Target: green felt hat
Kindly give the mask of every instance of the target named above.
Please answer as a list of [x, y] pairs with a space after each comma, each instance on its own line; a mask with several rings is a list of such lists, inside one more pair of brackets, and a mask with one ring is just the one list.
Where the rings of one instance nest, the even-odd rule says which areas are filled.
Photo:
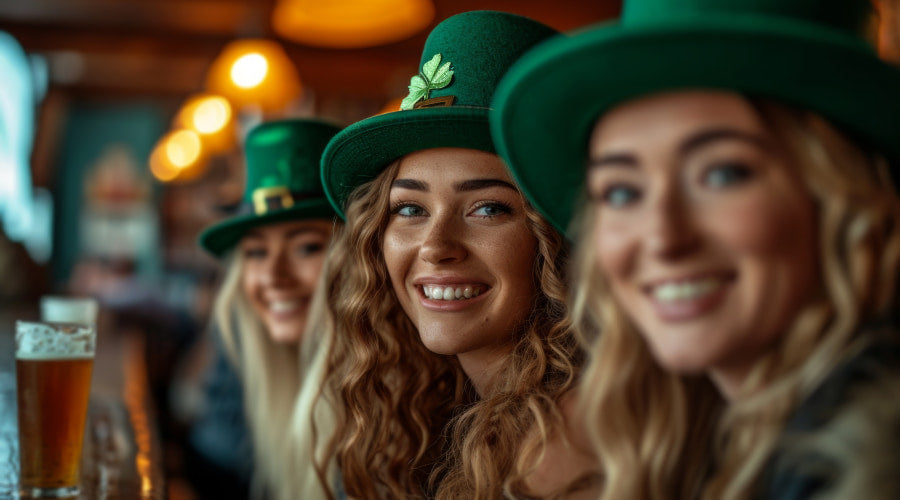
[[694, 88], [733, 91], [749, 96], [769, 98], [820, 114], [864, 144], [870, 145], [896, 163], [900, 155], [900, 70], [881, 62], [862, 35], [862, 27], [870, 12], [869, 0], [625, 0], [620, 21], [549, 41], [522, 57], [498, 87], [490, 120], [495, 143], [527, 197], [558, 228], [565, 232], [582, 191], [590, 132], [599, 117], [614, 106], [639, 97], [672, 90]]
[[336, 135], [328, 145], [322, 159], [322, 180], [329, 200], [341, 216], [348, 196], [356, 187], [373, 179], [395, 160], [409, 153], [429, 148], [456, 147], [495, 152], [491, 138], [488, 120], [489, 105], [498, 82], [514, 61], [530, 48], [559, 32], [528, 18], [503, 12], [487, 11], [474, 11], [451, 16], [436, 26], [426, 40], [420, 63], [420, 73], [411, 78], [409, 95], [404, 99], [400, 111], [370, 117], [351, 125]]
[[300, 219], [319, 218], [333, 218], [335, 215], [322, 190], [319, 174], [319, 161], [326, 144], [340, 129], [332, 124], [312, 119], [296, 119], [263, 123], [248, 132], [244, 146], [247, 171], [245, 193], [237, 215], [212, 225], [203, 231], [199, 239], [200, 246], [219, 257], [235, 246], [249, 229], [266, 224]]

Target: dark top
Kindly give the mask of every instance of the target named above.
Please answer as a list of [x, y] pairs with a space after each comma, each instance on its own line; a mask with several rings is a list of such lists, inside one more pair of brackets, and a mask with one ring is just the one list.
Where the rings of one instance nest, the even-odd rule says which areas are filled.
[[[788, 420], [775, 452], [766, 467], [762, 479], [759, 498], [786, 500], [808, 499], [827, 492], [837, 484], [848, 463], [866, 467], [867, 462], [860, 459], [870, 453], [877, 453], [883, 445], [887, 451], [900, 449], [897, 429], [900, 429], [900, 401], [895, 399], [878, 399], [879, 392], [887, 386], [895, 397], [900, 388], [894, 389], [900, 378], [900, 339], [895, 326], [881, 326], [864, 335], [868, 343], [862, 350], [832, 371], [823, 382], [796, 410]], [[836, 459], [797, 443], [806, 438], [818, 443], [824, 433], [834, 433], [831, 424], [851, 411], [864, 418], [859, 421], [865, 428], [854, 429], [854, 437], [869, 432], [870, 439], [843, 441], [849, 455]], [[900, 481], [900, 469], [889, 479], [895, 482]], [[890, 403], [887, 423], [883, 404]], [[864, 397], [865, 393], [874, 394], [876, 398]], [[900, 461], [892, 461], [891, 467]]]
[[215, 351], [213, 360], [207, 371], [204, 390], [205, 409], [192, 426], [189, 438], [196, 459], [205, 460], [215, 473], [215, 482], [220, 483], [224, 476], [231, 476], [232, 480], [242, 485], [242, 491], [249, 485], [253, 468], [252, 444], [245, 416], [243, 390], [241, 381], [225, 352], [218, 334], [214, 336]]

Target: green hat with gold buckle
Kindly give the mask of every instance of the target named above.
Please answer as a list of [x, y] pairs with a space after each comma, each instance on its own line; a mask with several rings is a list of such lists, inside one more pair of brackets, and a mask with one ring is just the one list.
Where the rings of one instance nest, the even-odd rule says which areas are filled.
[[249, 131], [244, 146], [247, 173], [245, 193], [237, 215], [217, 223], [204, 230], [199, 238], [200, 245], [215, 256], [220, 257], [233, 248], [249, 229], [267, 224], [292, 220], [318, 218], [332, 219], [335, 214], [323, 192], [319, 175], [319, 161], [326, 144], [340, 129], [336, 126], [322, 121], [310, 119], [294, 119], [264, 123]]
[[583, 190], [589, 135], [598, 118], [617, 105], [642, 96], [681, 89], [705, 89], [731, 91], [751, 97], [761, 97], [818, 113], [861, 142], [884, 154], [900, 167], [900, 70], [881, 61], [862, 33], [871, 9], [870, 0], [625, 0], [621, 20], [549, 41], [522, 57], [498, 86], [491, 123], [498, 151], [505, 159], [526, 196], [559, 230], [566, 230]]
[[408, 96], [402, 101], [401, 110], [368, 118], [351, 125], [336, 135], [328, 145], [322, 159], [322, 178], [327, 197], [342, 218], [348, 196], [355, 188], [373, 179], [396, 159], [419, 150], [443, 147], [456, 147], [495, 152], [489, 129], [488, 118], [490, 102], [497, 84], [510, 66], [528, 49], [558, 32], [547, 26], [525, 17], [503, 12], [489, 11], [472, 11], [450, 17], [438, 24], [426, 40], [419, 67], [421, 72], [411, 78]]

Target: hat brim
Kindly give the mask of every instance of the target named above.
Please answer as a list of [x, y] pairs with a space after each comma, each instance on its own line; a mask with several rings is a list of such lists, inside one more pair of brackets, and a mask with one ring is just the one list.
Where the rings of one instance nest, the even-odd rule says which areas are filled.
[[318, 198], [298, 202], [290, 208], [276, 211], [262, 215], [256, 215], [251, 213], [235, 216], [222, 221], [211, 226], [201, 233], [198, 240], [200, 246], [215, 256], [220, 257], [236, 246], [239, 241], [250, 229], [269, 224], [296, 220], [317, 219], [334, 219], [335, 213], [331, 206], [325, 198]]
[[455, 147], [473, 149], [494, 153], [495, 149], [491, 137], [488, 119], [489, 109], [478, 107], [450, 106], [393, 112], [368, 118], [349, 126], [340, 132], [330, 141], [323, 154], [321, 168], [324, 190], [335, 211], [343, 218], [346, 200], [355, 188], [372, 180], [391, 163], [402, 156], [420, 150], [444, 147]]
[[765, 97], [819, 113], [856, 138], [880, 151], [896, 164], [900, 154], [900, 70], [879, 61], [869, 46], [840, 33], [801, 22], [757, 18], [705, 15], [701, 18], [670, 19], [665, 26], [627, 27], [619, 25], [604, 26], [572, 36], [551, 40], [524, 56], [507, 74], [495, 95], [491, 127], [498, 151], [507, 161], [524, 194], [559, 229], [566, 232], [582, 191], [589, 136], [597, 119], [612, 107], [634, 98], [681, 89], [704, 89], [734, 91], [748, 96]]

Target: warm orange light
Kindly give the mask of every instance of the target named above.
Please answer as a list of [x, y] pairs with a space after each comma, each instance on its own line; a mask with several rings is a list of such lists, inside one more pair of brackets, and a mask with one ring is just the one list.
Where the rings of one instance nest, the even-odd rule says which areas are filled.
[[201, 142], [198, 134], [191, 130], [179, 130], [169, 134], [165, 140], [165, 154], [170, 163], [178, 169], [182, 170], [192, 165], [199, 159], [201, 151]]
[[149, 159], [149, 165], [151, 172], [155, 178], [162, 182], [168, 182], [176, 178], [180, 170], [169, 162], [164, 153], [164, 149], [161, 142], [153, 149]]
[[279, 0], [273, 12], [272, 19], [274, 31], [281, 37], [309, 45], [336, 48], [357, 48], [381, 45], [405, 39], [426, 28], [434, 17], [434, 7], [430, 0]]
[[204, 150], [210, 154], [215, 154], [230, 150], [236, 143], [236, 126], [234, 122], [232, 108], [229, 102], [224, 97], [213, 94], [202, 93], [189, 97], [177, 114], [174, 123], [174, 129], [186, 129], [196, 131], [200, 136]]
[[265, 112], [281, 111], [301, 96], [302, 88], [299, 76], [293, 63], [280, 45], [272, 40], [258, 39], [241, 39], [229, 43], [211, 65], [207, 78], [207, 89], [211, 92], [225, 97], [234, 107], [239, 108], [250, 105], [258, 107]]
[[875, 29], [876, 33], [878, 50], [881, 57], [891, 63], [900, 65], [900, 5], [898, 2], [885, 0], [876, 0], [874, 3], [877, 9], [877, 25]]
[[189, 98], [176, 115], [175, 124], [176, 128], [192, 129], [202, 135], [207, 135], [219, 133], [232, 123], [232, 109], [230, 104], [224, 97], [212, 94], [198, 94]]
[[268, 73], [269, 65], [267, 60], [264, 55], [255, 52], [241, 56], [235, 61], [231, 68], [230, 76], [235, 85], [241, 88], [248, 89], [255, 87], [262, 83], [265, 79]]
[[159, 140], [150, 155], [149, 162], [151, 173], [159, 180], [163, 182], [190, 180], [198, 176], [206, 169], [206, 155], [199, 134], [192, 130], [178, 129], [168, 133]]
[[399, 111], [403, 98], [396, 98], [391, 100], [385, 104], [382, 108], [377, 114], [383, 114], [392, 112]]
[[227, 100], [221, 97], [213, 96], [201, 100], [192, 114], [192, 123], [195, 129], [201, 134], [213, 134], [223, 130], [230, 121], [231, 117], [231, 107]]

